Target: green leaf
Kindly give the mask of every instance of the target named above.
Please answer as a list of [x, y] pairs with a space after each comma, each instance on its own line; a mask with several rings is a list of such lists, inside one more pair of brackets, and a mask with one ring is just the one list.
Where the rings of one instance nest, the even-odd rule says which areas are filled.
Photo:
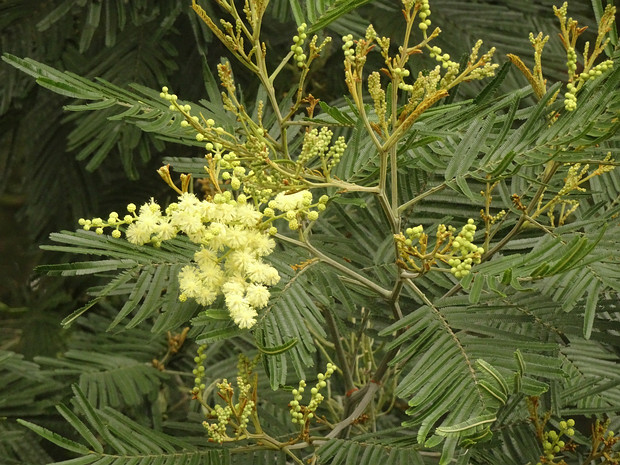
[[87, 111], [100, 110], [108, 108], [117, 104], [117, 100], [113, 98], [104, 98], [102, 101], [85, 104], [65, 105], [63, 108], [68, 111]]
[[[3, 54], [3, 60], [37, 79], [37, 83], [61, 95], [82, 100], [95, 100], [90, 104], [67, 105], [65, 109], [77, 111], [98, 110], [92, 113], [75, 118], [76, 126], [68, 138], [70, 149], [81, 148], [78, 154], [79, 159], [90, 158], [87, 168], [91, 170], [98, 168], [103, 160], [118, 146], [120, 150], [123, 163], [129, 176], [136, 177], [133, 158], [135, 149], [150, 158], [151, 144], [156, 150], [161, 149], [161, 144], [150, 137], [146, 136], [135, 127], [127, 127], [124, 123], [129, 122], [145, 131], [156, 132], [176, 142], [191, 145], [197, 143], [185, 130], [181, 129], [179, 115], [172, 112], [165, 101], [159, 97], [159, 92], [137, 84], [131, 85], [138, 93], [131, 92], [101, 79], [95, 82], [69, 72], [62, 72], [29, 58], [21, 59], [11, 54]], [[161, 60], [151, 66], [149, 72], [164, 73], [159, 68], [167, 68], [172, 65], [161, 56], [154, 61]], [[153, 53], [159, 55], [165, 49], [166, 42], [157, 44], [152, 40], [147, 43], [141, 42], [146, 49], [152, 48]], [[135, 42], [128, 41], [121, 44], [127, 53], [136, 53]], [[212, 116], [209, 111], [197, 105], [191, 106], [206, 117]], [[91, 12], [95, 21], [96, 11], [100, 6], [92, 4]], [[90, 40], [85, 31], [83, 46]], [[116, 125], [109, 122], [115, 120], [121, 120]]]
[[72, 385], [72, 389], [75, 401], [95, 432], [102, 437], [105, 442], [119, 452], [123, 453], [127, 451], [127, 450], [119, 440], [112, 435], [97, 412], [89, 402], [84, 393], [78, 385]]
[[305, 22], [304, 17], [304, 13], [302, 9], [301, 5], [298, 0], [288, 0], [293, 16], [298, 27], [299, 26]]
[[88, 49], [91, 42], [99, 25], [101, 14], [101, 3], [95, 2], [91, 2], [88, 7], [88, 11], [85, 24], [83, 25], [82, 32], [80, 39], [79, 48], [80, 52], [83, 53]]
[[314, 33], [324, 28], [334, 21], [353, 10], [373, 0], [334, 0], [331, 4], [317, 19], [312, 22], [308, 29], [308, 33]]
[[496, 93], [508, 74], [511, 68], [510, 62], [506, 61], [502, 65], [495, 73], [495, 75], [491, 81], [480, 91], [476, 97], [473, 102], [475, 105], [479, 105], [488, 100]]
[[320, 446], [317, 452], [319, 463], [328, 463], [332, 465], [350, 465], [365, 464], [369, 465], [381, 463], [387, 465], [424, 465], [425, 461], [416, 447], [415, 439], [402, 428], [391, 428], [381, 431], [377, 431], [372, 434], [363, 434], [351, 439], [331, 439]]
[[502, 404], [505, 404], [507, 400], [507, 395], [501, 390], [497, 388], [497, 386], [483, 380], [478, 382], [478, 385], [481, 387], [489, 394]]
[[299, 341], [295, 338], [290, 340], [279, 346], [273, 347], [267, 347], [261, 346], [257, 340], [256, 345], [259, 351], [265, 354], [270, 355], [277, 355], [286, 352], [294, 347]]
[[467, 177], [471, 174], [468, 173], [464, 175], [460, 175], [455, 178], [445, 181], [444, 185], [456, 192], [458, 197], [463, 198], [467, 198], [471, 200], [478, 199], [481, 195], [476, 196], [472, 191], [467, 181]]
[[491, 113], [485, 120], [477, 119], [472, 121], [466, 133], [454, 151], [446, 169], [444, 176], [447, 181], [457, 176], [465, 174], [472, 166], [478, 156], [481, 144], [480, 141], [484, 141], [488, 135], [495, 121], [495, 114]]
[[515, 359], [517, 363], [518, 373], [522, 375], [526, 372], [526, 365], [521, 352], [518, 348], [514, 353]]
[[482, 359], [477, 359], [476, 363], [478, 367], [488, 373], [496, 382], [505, 396], [507, 396], [509, 391], [508, 392], [508, 387], [502, 376], [497, 369]]
[[575, 236], [570, 243], [563, 246], [566, 250], [562, 258], [557, 261], [547, 270], [547, 275], [552, 275], [566, 271], [573, 267], [578, 265], [579, 259], [589, 253], [596, 244], [589, 244], [588, 238]]
[[197, 337], [196, 340], [197, 343], [202, 344], [212, 343], [217, 341], [229, 339], [242, 334], [242, 330], [238, 326], [233, 323], [229, 321], [227, 325], [223, 327], [218, 327], [201, 332]]
[[436, 433], [443, 436], [448, 436], [457, 434], [470, 433], [488, 428], [491, 424], [497, 420], [497, 416], [488, 414], [479, 416], [449, 427], [441, 427], [437, 428]]
[[[81, 315], [105, 297], [114, 293], [124, 293], [129, 294], [109, 329], [114, 328], [134, 311], [133, 319], [126, 323], [126, 327], [133, 327], [163, 311], [159, 317], [155, 327], [159, 331], [172, 330], [186, 322], [193, 314], [197, 307], [191, 303], [178, 301], [178, 272], [191, 260], [196, 246], [183, 237], [179, 237], [166, 242], [160, 248], [133, 245], [124, 239], [118, 239], [85, 231], [53, 233], [50, 237], [54, 242], [64, 244], [43, 246], [47, 250], [106, 256], [110, 259], [42, 266], [37, 270], [57, 274], [98, 274], [102, 272], [117, 272], [106, 286], [93, 291], [95, 298], [63, 320], [64, 325], [70, 325]], [[186, 319], [174, 318], [175, 313], [179, 316], [185, 315]]]
[[290, 264], [302, 262], [302, 258], [296, 253], [289, 255], [285, 252], [278, 257], [270, 257], [270, 261], [278, 270], [283, 279], [278, 285], [271, 288], [271, 297], [268, 307], [261, 312], [261, 317], [256, 325], [255, 340], [259, 347], [269, 348], [274, 347], [285, 347], [293, 341], [298, 341], [289, 350], [262, 358], [267, 365], [272, 389], [276, 389], [281, 385], [285, 385], [288, 368], [290, 362], [296, 373], [301, 378], [305, 377], [304, 369], [316, 363], [312, 355], [316, 350], [315, 343], [311, 332], [325, 338], [324, 320], [314, 297], [322, 293], [318, 286], [314, 289], [309, 283], [308, 272], [312, 270], [312, 266], [308, 266], [296, 273], [292, 271]]
[[361, 198], [352, 197], [348, 196], [336, 196], [329, 200], [341, 205], [354, 205], [360, 208], [366, 208], [367, 204], [365, 200]]
[[88, 448], [82, 445], [55, 433], [45, 428], [21, 419], [17, 419], [18, 423], [30, 429], [40, 436], [62, 448], [79, 454], [87, 454], [90, 452]]
[[130, 261], [120, 259], [122, 260], [106, 260], [90, 261], [71, 263], [67, 263], [56, 265], [42, 265], [37, 268], [37, 271], [46, 273], [52, 275], [72, 276], [93, 274], [116, 270], [130, 267], [135, 264]]
[[99, 96], [85, 88], [72, 85], [66, 82], [56, 81], [45, 77], [41, 77], [36, 80], [38, 84], [56, 93], [64, 96], [74, 98], [95, 99]]
[[103, 447], [97, 439], [82, 421], [69, 409], [63, 404], [59, 404], [56, 408], [63, 417], [74, 429], [79, 434], [91, 445], [94, 451], [99, 453], [103, 453]]
[[585, 307], [583, 331], [583, 337], [586, 339], [590, 339], [596, 314], [596, 309], [599, 298], [599, 291], [602, 285], [601, 281], [594, 279], [588, 289]]
[[79, 0], [64, 0], [61, 4], [57, 6], [42, 19], [36, 25], [37, 30], [42, 31], [42, 32], [46, 30], [56, 22], [64, 17]]
[[326, 102], [321, 101], [319, 103], [322, 110], [326, 113], [333, 118], [334, 121], [341, 124], [345, 126], [349, 126], [353, 127], [355, 125], [355, 121], [347, 114], [341, 110], [335, 107], [329, 106]]
[[103, 297], [99, 298], [96, 298], [89, 301], [88, 303], [76, 310], [61, 321], [61, 326], [67, 328], [71, 326], [75, 321], [87, 311], [99, 302]]
[[226, 309], [211, 308], [204, 311], [199, 315], [212, 319], [217, 320], [230, 321], [230, 312]]

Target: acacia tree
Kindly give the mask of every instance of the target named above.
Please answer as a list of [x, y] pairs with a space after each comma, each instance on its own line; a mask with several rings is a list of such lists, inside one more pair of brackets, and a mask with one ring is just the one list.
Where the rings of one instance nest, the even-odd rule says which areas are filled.
[[[33, 365], [6, 351], [3, 361], [9, 405], [33, 404], [36, 409], [9, 411], [11, 417], [35, 416], [48, 410], [42, 397], [64, 399], [72, 382], [73, 401], [55, 406], [65, 426], [20, 419], [19, 423], [71, 453], [77, 463], [372, 463], [382, 460], [392, 463], [617, 463], [616, 440], [608, 420], [597, 419], [591, 434], [576, 427], [573, 416], [606, 414], [616, 423], [619, 406], [617, 382], [618, 210], [617, 137], [620, 76], [613, 6], [594, 5], [599, 27], [591, 41], [577, 44], [584, 29], [567, 14], [567, 4], [554, 9], [566, 62], [566, 83], [547, 75], [544, 51], [549, 36], [530, 34], [534, 66], [515, 53], [502, 65], [493, 62], [494, 49], [477, 40], [459, 63], [447, 52], [428, 0], [403, 0], [401, 37], [385, 37], [371, 25], [334, 41], [322, 30], [364, 2], [290, 3], [298, 27], [283, 56], [275, 58], [262, 33], [269, 2], [248, 0], [243, 4], [218, 0], [219, 10], [207, 10], [193, 0], [193, 13], [230, 54], [217, 65], [217, 79], [204, 67], [206, 99], [192, 104], [166, 86], [156, 91], [139, 84], [126, 88], [55, 69], [31, 59], [5, 54], [4, 60], [51, 90], [78, 100], [65, 109], [78, 112], [78, 128], [93, 138], [80, 153], [94, 170], [116, 140], [101, 119], [128, 124], [199, 156], [166, 156], [158, 172], [174, 197], [156, 198], [96, 217], [79, 219], [82, 231], [53, 233], [44, 249], [76, 255], [83, 259], [38, 268], [52, 275], [100, 277], [88, 291], [91, 299], [63, 320], [63, 327], [78, 326], [61, 357], [40, 356]], [[316, 66], [342, 71], [344, 98], [326, 101], [319, 96]], [[527, 87], [507, 86], [515, 75], [524, 76]], [[326, 60], [338, 48], [345, 67]], [[5, 441], [8, 453], [17, 456], [17, 445]], [[467, 90], [474, 80], [485, 86]]]

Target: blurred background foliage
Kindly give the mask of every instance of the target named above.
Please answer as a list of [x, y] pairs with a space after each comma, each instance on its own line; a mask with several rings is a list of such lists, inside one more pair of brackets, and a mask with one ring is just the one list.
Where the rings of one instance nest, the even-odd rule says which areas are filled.
[[[51, 405], [70, 396], [69, 385], [81, 376], [79, 372], [51, 379], [42, 373], [54, 365], [54, 357], [76, 341], [95, 337], [97, 318], [108, 321], [115, 311], [85, 320], [71, 330], [62, 330], [58, 322], [84, 302], [84, 289], [98, 283], [91, 277], [66, 280], [35, 275], [32, 268], [49, 260], [39, 249], [52, 231], [76, 228], [78, 218], [99, 216], [124, 207], [128, 198], [138, 204], [153, 195], [163, 203], [170, 190], [155, 174], [163, 156], [200, 156], [202, 152], [192, 145], [184, 147], [171, 144], [115, 117], [117, 110], [71, 113], [62, 107], [77, 103], [37, 85], [32, 78], [7, 64], [0, 63], [0, 273], [0, 352], [11, 350], [30, 360], [37, 355], [46, 357], [43, 366], [14, 376], [24, 377], [23, 399], [0, 399], [0, 417], [7, 414], [7, 403], [12, 403], [21, 416], [37, 416], [37, 420], [62, 429], [62, 424]], [[126, 90], [131, 83], [157, 89], [166, 84], [190, 102], [203, 99], [216, 64], [228, 54], [191, 10], [190, 1], [166, 0], [1, 0], [0, 5], [0, 50], [21, 57], [26, 57], [91, 79], [100, 78]], [[551, 82], [565, 79], [565, 53], [555, 35], [557, 27], [550, 0], [433, 0], [433, 22], [444, 30], [435, 44], [456, 58], [467, 51], [479, 37], [498, 49], [496, 60], [506, 62], [505, 53], [518, 54], [532, 67], [529, 32], [543, 31], [553, 37], [545, 49], [545, 70]], [[326, 32], [336, 38], [311, 74], [309, 92], [334, 105], [344, 93], [340, 36], [346, 34], [363, 35], [369, 21], [381, 35], [391, 34], [396, 44], [400, 35], [399, 2], [392, 0], [372, 0], [330, 24]], [[272, 69], [288, 51], [296, 21], [288, 0], [271, 0], [262, 36], [268, 45]], [[62, 459], [52, 444], [41, 445], [28, 432], [12, 433], [0, 440], [0, 457], [12, 457], [6, 463], [43, 463], [51, 458]], [[134, 334], [135, 359], [142, 363], [165, 354], [165, 341]], [[592, 39], [596, 27], [590, 2], [578, 0], [570, 3], [570, 15], [591, 29], [581, 39]], [[236, 76], [246, 96], [253, 97], [258, 86], [246, 72]], [[276, 86], [285, 94], [297, 71], [293, 67], [280, 74]], [[511, 73], [502, 84], [506, 91], [527, 85], [518, 72]], [[306, 2], [304, 13], [308, 19], [319, 15], [325, 1]], [[475, 95], [482, 84], [473, 83], [453, 98], [462, 99]], [[98, 340], [97, 350], [117, 347], [112, 334]], [[139, 415], [150, 416], [139, 401], [125, 406]], [[48, 401], [29, 407], [29, 399], [37, 398], [43, 391]], [[149, 408], [157, 409], [157, 391], [143, 393], [153, 401]], [[212, 16], [219, 16], [213, 2], [202, 2]], [[21, 447], [10, 441], [22, 441], [27, 433], [29, 447]], [[2, 366], [10, 375], [14, 354]], [[419, 61], [420, 69], [435, 64]], [[37, 387], [45, 380], [46, 391]], [[222, 373], [231, 367], [221, 366]]]

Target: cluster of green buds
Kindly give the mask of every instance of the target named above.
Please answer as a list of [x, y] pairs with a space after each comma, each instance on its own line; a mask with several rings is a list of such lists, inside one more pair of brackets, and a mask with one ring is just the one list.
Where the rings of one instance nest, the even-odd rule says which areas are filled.
[[306, 30], [307, 26], [306, 23], [302, 23], [297, 29], [297, 34], [293, 38], [294, 43], [291, 47], [291, 51], [293, 51], [295, 59], [299, 68], [305, 67], [304, 66], [307, 58], [303, 51], [303, 47], [305, 40], [307, 37]]
[[317, 376], [317, 384], [310, 390], [311, 394], [310, 402], [305, 406], [301, 404], [306, 385], [305, 380], [300, 380], [298, 388], [292, 390], [293, 399], [289, 404], [292, 424], [300, 424], [304, 428], [308, 425], [309, 421], [314, 417], [317, 409], [324, 399], [323, 393], [319, 392], [327, 386], [327, 381], [332, 375], [337, 368], [334, 364], [328, 363], [324, 374], [320, 372]]
[[595, 78], [602, 75], [605, 72], [613, 68], [613, 60], [609, 59], [602, 62], [592, 68], [586, 73], [581, 73], [580, 78], [586, 80]]
[[[351, 66], [355, 65], [355, 76], [359, 75], [366, 61], [367, 55], [374, 47], [374, 43], [377, 38], [376, 32], [372, 24], [368, 26], [364, 37], [354, 41], [351, 34], [342, 37], [343, 44], [342, 49], [344, 54], [345, 76], [347, 76], [347, 71], [351, 73]], [[350, 79], [358, 79], [351, 76], [349, 76]], [[351, 83], [346, 82], [350, 87]], [[355, 48], [352, 47], [355, 43]]]
[[427, 17], [431, 15], [431, 12], [428, 0], [420, 0], [420, 8], [418, 16], [421, 20], [418, 27], [425, 32], [431, 25], [431, 20]]
[[[259, 358], [250, 360], [243, 355], [239, 355], [238, 374], [236, 380], [237, 390], [225, 379], [216, 384], [218, 390], [217, 395], [225, 402], [224, 406], [217, 404], [212, 408], [203, 401], [202, 405], [206, 408], [209, 418], [217, 420], [213, 422], [204, 421], [203, 425], [207, 431], [211, 440], [218, 443], [242, 439], [248, 436], [247, 428], [252, 418], [258, 426], [258, 419], [256, 415], [256, 397], [257, 375], [252, 372]], [[234, 432], [234, 437], [230, 437], [227, 432], [227, 426], [231, 426]]]
[[574, 428], [575, 422], [572, 418], [558, 423], [560, 428], [558, 431], [553, 430], [547, 431], [543, 434], [543, 439], [542, 444], [544, 456], [541, 456], [541, 460], [537, 465], [562, 463], [566, 462], [556, 462], [556, 454], [564, 451], [567, 444], [562, 438], [562, 436], [571, 437], [575, 434]]
[[[468, 60], [468, 68], [476, 63], [477, 67], [470, 72], [465, 80], [481, 79], [493, 76], [496, 68], [500, 65], [496, 63], [492, 63], [492, 58], [497, 48], [492, 47], [478, 59], [478, 53], [483, 43], [482, 40], [478, 40], [472, 49], [472, 51]], [[455, 66], [458, 72], [458, 64], [448, 61], [448, 75]]]
[[[233, 190], [240, 190], [246, 195], [259, 203], [266, 203], [274, 196], [274, 192], [280, 186], [289, 182], [288, 180], [284, 181], [280, 173], [267, 170], [264, 161], [257, 157], [244, 166], [242, 159], [235, 151], [225, 151], [220, 143], [209, 144], [205, 146], [209, 152], [206, 157], [207, 161], [205, 168], [214, 184], [219, 183], [218, 179], [228, 183]], [[249, 161], [246, 158], [245, 163]]]
[[[400, 90], [409, 94], [407, 102], [399, 111], [398, 121], [404, 121], [405, 125], [400, 125], [399, 131], [403, 132], [423, 111], [448, 94], [448, 90], [459, 83], [493, 76], [498, 65], [491, 62], [495, 49], [491, 49], [479, 58], [478, 52], [482, 42], [478, 41], [473, 49], [466, 67], [460, 71], [459, 64], [451, 60], [449, 54], [443, 52], [440, 47], [430, 46], [429, 42], [437, 37], [442, 31], [438, 28], [427, 31], [431, 24], [430, 16], [431, 12], [428, 0], [402, 0], [404, 16], [407, 22], [407, 42], [411, 26], [419, 17], [419, 26], [423, 33], [423, 40], [417, 45], [407, 44], [399, 48], [400, 52], [396, 57], [391, 55], [390, 38], [379, 37], [372, 26], [367, 29], [365, 37], [354, 42], [352, 34], [342, 37], [345, 60], [345, 81], [358, 107], [362, 105], [363, 97], [360, 93], [357, 83], [364, 79], [363, 67], [367, 55], [374, 47], [376, 42], [385, 61], [385, 66], [394, 86]], [[378, 123], [370, 122], [372, 129], [380, 134], [387, 134], [389, 125], [386, 115], [385, 92], [381, 89], [380, 74], [372, 71], [368, 76], [368, 89], [378, 117]], [[425, 48], [430, 52], [430, 56], [440, 63], [436, 68], [427, 73], [420, 72], [412, 82], [407, 82], [410, 78], [409, 57]], [[397, 139], [393, 135], [390, 141]]]
[[398, 264], [404, 268], [422, 274], [431, 270], [433, 265], [440, 261], [450, 266], [449, 272], [457, 278], [461, 278], [469, 274], [473, 265], [480, 263], [484, 249], [473, 243], [476, 227], [473, 219], [469, 219], [457, 235], [454, 227], [441, 224], [437, 227], [436, 241], [431, 250], [428, 241], [429, 237], [425, 233], [422, 225], [406, 229], [405, 234], [394, 235], [399, 254]]
[[217, 140], [226, 133], [223, 127], [217, 126], [214, 120], [210, 118], [199, 117], [191, 114], [192, 107], [188, 104], [184, 104], [180, 103], [176, 94], [170, 94], [168, 86], [164, 86], [159, 96], [170, 103], [169, 110], [181, 113], [184, 119], [181, 121], [180, 125], [185, 128], [193, 128], [196, 132], [195, 137], [197, 141], [201, 142], [205, 140]]
[[568, 111], [574, 111], [577, 107], [577, 99], [576, 95], [577, 89], [571, 82], [567, 86], [567, 91], [564, 95], [565, 98], [564, 103], [565, 109]]
[[452, 241], [452, 247], [455, 253], [459, 253], [463, 256], [467, 256], [470, 252], [475, 252], [484, 253], [473, 243], [474, 235], [476, 230], [476, 226], [474, 220], [469, 218], [467, 224], [463, 226], [461, 231], [456, 238]]
[[435, 68], [426, 73], [419, 72], [417, 78], [412, 86], [398, 86], [401, 88], [409, 92], [410, 94], [408, 105], [417, 104], [417, 102], [425, 97], [430, 95], [437, 91], [438, 85], [442, 80], [440, 66], [436, 66]]
[[[430, 51], [429, 56], [439, 62], [441, 67], [447, 71], [441, 81], [441, 87], [448, 87], [455, 79], [459, 72], [459, 64], [453, 61], [448, 53], [444, 53], [440, 47], [427, 45], [427, 49]], [[493, 74], [494, 67], [485, 69], [484, 66], [487, 65], [492, 66], [490, 61], [494, 52], [494, 48], [489, 53], [481, 58], [485, 60], [481, 67], [472, 69], [469, 75], [468, 79], [481, 79]], [[477, 54], [479, 49], [482, 44], [482, 40], [478, 40], [474, 46], [468, 62], [468, 68], [477, 62]], [[438, 76], [440, 70], [436, 70]]]
[[318, 158], [321, 163], [321, 168], [325, 176], [329, 179], [331, 169], [339, 162], [347, 146], [344, 137], [340, 136], [330, 148], [330, 143], [334, 133], [326, 127], [323, 127], [319, 130], [315, 128], [305, 133], [301, 152], [296, 161], [297, 166], [296, 171], [298, 175], [307, 164]]
[[434, 47], [430, 47], [430, 52], [429, 56], [442, 64], [442, 67], [447, 68], [449, 65], [450, 59], [450, 55], [446, 53], [442, 53], [442, 49], [441, 48], [437, 46], [432, 46]]
[[237, 376], [238, 396], [238, 402], [233, 405], [234, 412], [238, 412], [237, 421], [236, 434], [240, 435], [243, 430], [245, 430], [249, 423], [252, 414], [255, 408], [255, 401], [250, 397], [253, 395], [251, 383], [243, 376]]
[[582, 167], [580, 163], [576, 163], [574, 164], [570, 164], [568, 170], [566, 178], [564, 180], [564, 185], [557, 194], [560, 196], [565, 195], [573, 191], [585, 192], [586, 189], [579, 185], [582, 184], [582, 180], [587, 174], [589, 168], [589, 164], [586, 164]]
[[229, 438], [226, 432], [227, 425], [229, 424], [232, 414], [232, 410], [230, 406], [223, 407], [220, 405], [216, 405], [213, 409], [213, 416], [217, 418], [217, 422], [211, 423], [203, 421], [202, 425], [207, 431], [210, 441], [222, 443], [231, 438]]
[[564, 106], [567, 111], [574, 111], [577, 106], [576, 94], [587, 81], [600, 76], [614, 65], [612, 60], [606, 60], [595, 66], [594, 63], [596, 59], [603, 51], [609, 42], [609, 34], [615, 19], [616, 7], [609, 3], [599, 19], [598, 32], [594, 47], [590, 51], [590, 42], [586, 41], [584, 45], [583, 58], [583, 71], [577, 76], [577, 54], [575, 48], [578, 37], [585, 31], [587, 27], [579, 27], [577, 21], [568, 16], [568, 5], [565, 1], [561, 7], [553, 7], [554, 13], [559, 20], [561, 29], [560, 38], [566, 51], [567, 61], [568, 80], [567, 91], [564, 95]]
[[566, 63], [569, 75], [569, 77], [574, 75], [577, 68], [577, 55], [575, 51], [574, 47], [569, 46], [566, 52], [567, 54], [567, 61]]
[[[566, 164], [569, 168], [564, 179], [564, 185], [558, 190], [557, 194], [548, 201], [543, 204], [543, 195], [539, 200], [536, 211], [532, 215], [533, 219], [545, 212], [550, 219], [552, 226], [559, 225], [563, 225], [567, 218], [578, 208], [580, 204], [578, 198], [568, 198], [567, 196], [573, 192], [586, 192], [584, 184], [594, 177], [615, 170], [615, 162], [609, 151], [596, 169], [589, 173], [590, 164], [581, 165], [580, 163]], [[554, 210], [559, 205], [561, 205], [560, 218], [556, 221], [554, 214]]]
[[120, 238], [122, 234], [119, 228], [122, 226], [131, 224], [137, 217], [135, 213], [137, 206], [131, 202], [127, 207], [127, 211], [131, 214], [127, 214], [121, 219], [118, 213], [114, 211], [110, 213], [107, 221], [100, 218], [96, 218], [90, 219], [80, 218], [78, 223], [82, 226], [84, 230], [88, 231], [94, 228], [96, 234], [103, 235], [105, 228], [109, 227], [114, 228], [111, 233], [112, 237], [116, 238]]
[[409, 92], [413, 92], [413, 86], [410, 84], [406, 84], [403, 79], [410, 75], [410, 71], [407, 69], [396, 67], [392, 69], [392, 73], [399, 81], [398, 87], [402, 90]]
[[226, 135], [226, 131], [221, 127], [216, 125], [215, 121], [211, 118], [201, 118], [191, 114], [191, 106], [188, 104], [179, 104], [178, 97], [174, 94], [170, 94], [168, 87], [163, 86], [160, 96], [169, 101], [171, 110], [180, 112], [184, 118], [179, 125], [185, 128], [192, 128], [195, 132], [195, 139], [199, 142], [206, 141], [204, 147], [208, 153], [206, 156], [209, 166], [204, 167], [211, 177], [211, 181], [219, 188], [218, 177], [221, 169], [233, 171], [222, 173], [222, 180], [226, 181], [230, 181], [230, 185], [233, 190], [241, 189], [242, 179], [245, 174], [245, 169], [240, 166], [241, 163], [234, 151], [226, 152], [224, 146], [221, 142]]
[[[291, 230], [295, 230], [299, 229], [303, 220], [314, 221], [318, 219], [319, 212], [325, 210], [329, 197], [326, 195], [322, 195], [317, 203], [313, 203], [313, 198], [312, 193], [308, 190], [303, 190], [293, 193], [281, 192], [268, 202], [268, 207], [264, 209], [263, 215], [268, 218], [268, 222], [283, 218], [288, 221], [288, 225]], [[268, 232], [274, 234], [278, 231], [273, 225]], [[276, 214], [277, 209], [281, 214]]]
[[[161, 214], [161, 207], [151, 199], [151, 201], [142, 205], [139, 209], [134, 203], [129, 203], [126, 208], [128, 213], [121, 218], [117, 212], [113, 211], [109, 214], [107, 221], [100, 218], [86, 219], [80, 218], [78, 222], [84, 230], [88, 231], [94, 229], [97, 234], [102, 235], [106, 228], [114, 228], [111, 232], [112, 238], [119, 238], [122, 236], [121, 227], [130, 225], [143, 217], [153, 217], [153, 221], [154, 225], [153, 230], [157, 229], [157, 226], [161, 227], [164, 223], [160, 220]], [[160, 230], [144, 242], [151, 242], [154, 246], [159, 247], [164, 240], [168, 239], [166, 231]], [[131, 227], [128, 233], [128, 238], [131, 238]]]
[[353, 35], [349, 34], [342, 37], [343, 44], [342, 47], [343, 53], [344, 51], [345, 60], [354, 60], [355, 50], [352, 48], [354, 44], [353, 38]]
[[[607, 60], [600, 63], [586, 72], [581, 73], [575, 82], [569, 82], [566, 87], [567, 91], [564, 95], [565, 99], [564, 104], [566, 111], [574, 111], [577, 107], [577, 99], [576, 95], [579, 88], [588, 81], [600, 76], [613, 67], [613, 60]], [[569, 71], [571, 69], [569, 65]]]
[[[377, 116], [380, 128], [384, 126], [386, 119], [387, 104], [386, 99], [385, 92], [381, 86], [381, 81], [380, 74], [374, 70], [368, 77], [368, 88], [370, 96], [373, 100], [375, 113]], [[402, 81], [399, 85], [400, 88], [400, 84], [404, 84]]]
[[195, 377], [194, 380], [194, 386], [191, 391], [194, 398], [196, 399], [201, 396], [202, 391], [207, 387], [204, 383], [205, 371], [204, 363], [207, 356], [203, 353], [207, 347], [206, 345], [200, 345], [197, 350], [197, 354], [194, 358], [195, 367], [192, 372]]
[[246, 168], [242, 166], [235, 152], [231, 151], [223, 153], [221, 147], [214, 147], [210, 150], [214, 150], [213, 158], [216, 162], [219, 161], [219, 168], [229, 171], [223, 171], [221, 175], [222, 180], [230, 182], [230, 187], [235, 191], [241, 188], [243, 180], [248, 177]]
[[617, 446], [620, 441], [620, 435], [616, 436], [613, 430], [609, 429], [611, 420], [609, 418], [604, 421], [596, 420], [595, 424], [592, 429], [592, 449], [590, 455], [598, 459], [605, 459], [603, 463], [616, 464], [620, 463], [620, 451]]

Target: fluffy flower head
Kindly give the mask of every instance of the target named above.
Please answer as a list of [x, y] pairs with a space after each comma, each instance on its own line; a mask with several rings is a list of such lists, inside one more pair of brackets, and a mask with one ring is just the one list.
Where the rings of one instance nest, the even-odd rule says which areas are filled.
[[[106, 224], [100, 219], [81, 221], [84, 228], [96, 227], [98, 233], [104, 227], [113, 226], [117, 228], [113, 233], [114, 237], [120, 237], [119, 225], [127, 224], [126, 237], [129, 242], [140, 245], [152, 243], [156, 246], [182, 233], [199, 246], [191, 262], [180, 271], [178, 277], [181, 292], [180, 300], [193, 299], [201, 305], [210, 305], [222, 294], [231, 317], [240, 328], [250, 328], [256, 323], [257, 309], [265, 307], [269, 299], [269, 291], [266, 286], [276, 284], [280, 278], [276, 269], [261, 259], [273, 250], [275, 244], [268, 231], [260, 229], [262, 215], [243, 194], [235, 201], [229, 191], [214, 196], [213, 200], [201, 200], [192, 193], [181, 193], [177, 202], [170, 204], [163, 213], [160, 206], [152, 200], [138, 208], [131, 203], [128, 207], [129, 214], [121, 221], [118, 215], [110, 216], [111, 220]], [[308, 190], [289, 195], [276, 197], [278, 208], [303, 208], [311, 203], [312, 196]]]
[[289, 194], [281, 191], [274, 199], [269, 202], [269, 207], [273, 209], [277, 209], [284, 212], [303, 209], [312, 203], [312, 193], [308, 190], [303, 190], [298, 192]]

